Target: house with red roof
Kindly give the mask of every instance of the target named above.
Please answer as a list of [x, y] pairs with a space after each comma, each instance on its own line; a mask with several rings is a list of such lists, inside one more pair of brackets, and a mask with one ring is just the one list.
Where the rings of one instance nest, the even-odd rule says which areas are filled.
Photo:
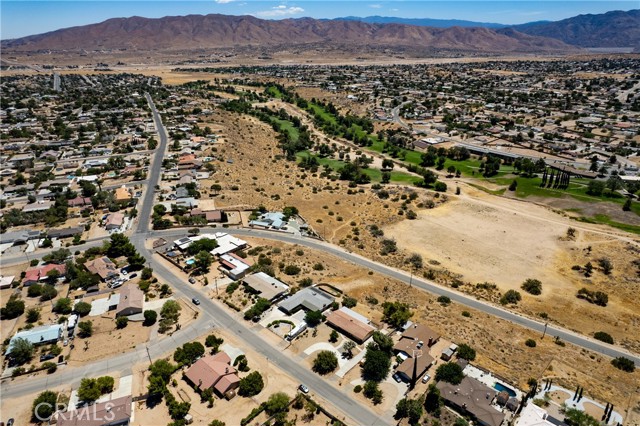
[[64, 264], [60, 265], [56, 264], [49, 264], [43, 266], [30, 269], [25, 272], [25, 276], [22, 282], [24, 286], [29, 286], [36, 283], [40, 281], [44, 281], [49, 279], [48, 274], [50, 271], [57, 270], [59, 274], [62, 278], [66, 272], [66, 267]]

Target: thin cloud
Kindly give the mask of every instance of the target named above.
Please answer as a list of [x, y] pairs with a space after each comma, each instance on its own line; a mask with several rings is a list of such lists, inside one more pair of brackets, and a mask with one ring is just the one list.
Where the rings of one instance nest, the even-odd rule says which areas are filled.
[[304, 12], [303, 8], [295, 6], [288, 7], [285, 5], [279, 5], [269, 10], [256, 12], [254, 15], [264, 17], [278, 17], [294, 15], [299, 14]]
[[370, 8], [379, 9], [383, 7], [381, 4], [370, 4], [369, 6]]
[[234, 0], [214, 0], [216, 3], [221, 4], [226, 4], [236, 1]]

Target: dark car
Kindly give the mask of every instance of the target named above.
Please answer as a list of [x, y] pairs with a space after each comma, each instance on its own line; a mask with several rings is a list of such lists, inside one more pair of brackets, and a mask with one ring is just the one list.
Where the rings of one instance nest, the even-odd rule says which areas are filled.
[[14, 422], [14, 418], [10, 418], [7, 423], [7, 426], [13, 426]]
[[54, 355], [50, 353], [48, 354], [42, 355], [40, 358], [40, 362], [47, 361], [51, 359], [55, 358], [55, 355]]
[[192, 277], [188, 279], [189, 283], [194, 284], [196, 282], [195, 278]]
[[192, 303], [196, 305], [200, 305], [200, 302], [198, 298], [192, 298]]
[[309, 393], [309, 390], [307, 386], [301, 383], [297, 389], [306, 394]]

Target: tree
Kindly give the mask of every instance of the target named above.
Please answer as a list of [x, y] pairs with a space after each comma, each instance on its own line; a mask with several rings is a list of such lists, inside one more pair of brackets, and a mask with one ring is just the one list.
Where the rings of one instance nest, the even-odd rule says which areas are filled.
[[88, 403], [90, 403], [98, 399], [102, 394], [101, 390], [98, 385], [96, 379], [90, 378], [82, 378], [81, 382], [77, 392], [79, 400]]
[[321, 323], [323, 319], [323, 314], [319, 311], [308, 311], [305, 315], [305, 321], [310, 327], [314, 327]]
[[542, 284], [540, 280], [529, 278], [525, 280], [521, 286], [522, 289], [533, 295], [540, 295], [542, 291]]
[[388, 336], [377, 330], [372, 334], [373, 342], [374, 346], [375, 344], [375, 349], [380, 350], [390, 355], [392, 354], [394, 345], [392, 338]]
[[56, 392], [50, 391], [47, 390], [39, 394], [32, 404], [32, 422], [38, 424], [44, 421], [48, 421], [56, 410], [56, 406], [58, 395]]
[[362, 366], [362, 375], [366, 380], [381, 381], [387, 377], [391, 366], [391, 362], [390, 355], [386, 352], [374, 349], [371, 345], [367, 347], [365, 355], [364, 362]]
[[63, 264], [67, 259], [67, 258], [71, 257], [71, 251], [65, 248], [60, 249], [56, 250], [45, 256], [42, 257], [45, 262], [49, 262], [57, 264]]
[[214, 249], [218, 246], [217, 241], [214, 239], [206, 238], [202, 238], [193, 242], [188, 246], [186, 250], [189, 255], [196, 255], [202, 251], [209, 252]]
[[164, 303], [160, 313], [161, 317], [170, 321], [174, 324], [178, 321], [180, 310], [181, 312], [181, 307], [177, 301], [173, 300], [169, 300]]
[[142, 269], [141, 274], [141, 279], [144, 280], [150, 280], [152, 277], [153, 269], [149, 267], [146, 267]]
[[54, 305], [53, 310], [54, 312], [65, 315], [70, 314], [72, 311], [72, 303], [71, 299], [67, 298], [59, 298]]
[[165, 359], [160, 359], [151, 364], [149, 368], [151, 375], [160, 378], [164, 383], [168, 383], [171, 376], [175, 371], [177, 367]]
[[464, 377], [462, 369], [457, 363], [451, 362], [447, 362], [449, 363], [442, 364], [437, 368], [435, 377], [437, 381], [444, 381], [456, 385], [460, 383]]
[[186, 342], [183, 346], [176, 349], [173, 356], [174, 360], [180, 365], [190, 365], [194, 362], [199, 358], [204, 355], [205, 349], [203, 345], [199, 342]]
[[463, 343], [458, 346], [458, 350], [457, 351], [458, 357], [469, 361], [473, 361], [476, 357], [476, 351], [472, 347], [468, 345]]
[[632, 202], [631, 198], [627, 198], [627, 199], [623, 205], [623, 211], [630, 211], [632, 206]]
[[398, 402], [396, 406], [396, 413], [394, 417], [397, 419], [404, 418], [409, 418], [409, 424], [413, 425], [417, 424], [422, 416], [423, 412], [422, 404], [420, 400], [413, 400], [404, 398]]
[[611, 261], [607, 258], [602, 258], [598, 260], [599, 267], [600, 266], [601, 267], [603, 272], [605, 275], [609, 275], [613, 269], [613, 265]]
[[605, 187], [605, 182], [596, 180], [591, 180], [588, 184], [587, 190], [587, 194], [595, 196], [601, 196], [604, 191]]
[[611, 335], [605, 332], [601, 331], [594, 333], [594, 338], [601, 341], [606, 342], [604, 343], [614, 344], [614, 340]]
[[521, 295], [518, 291], [514, 290], [509, 290], [500, 298], [500, 303], [504, 305], [509, 304], [517, 304], [517, 302], [521, 300]]
[[435, 383], [430, 383], [428, 390], [425, 400], [425, 410], [431, 414], [435, 417], [439, 417], [442, 404], [442, 400], [440, 392]]
[[142, 323], [146, 326], [150, 326], [154, 324], [157, 320], [157, 312], [156, 312], [152, 310], [145, 310], [143, 314], [144, 316], [144, 323]]
[[128, 324], [129, 319], [125, 316], [120, 316], [116, 318], [116, 327], [117, 329], [121, 329], [125, 328]]
[[313, 362], [313, 371], [314, 371], [322, 375], [328, 374], [336, 369], [338, 365], [338, 360], [334, 352], [329, 350], [323, 350], [325, 351], [320, 351]]
[[617, 357], [611, 361], [611, 364], [615, 367], [623, 371], [628, 372], [634, 372], [635, 368], [635, 363], [630, 359], [623, 357]]
[[27, 296], [30, 297], [37, 297], [41, 296], [43, 286], [39, 284], [35, 283], [31, 285], [30, 285], [27, 290]]
[[85, 338], [87, 338], [91, 336], [93, 332], [93, 325], [92, 321], [88, 320], [90, 321], [83, 321], [78, 323], [79, 332], [79, 336]]
[[286, 411], [290, 402], [289, 396], [285, 393], [281, 392], [276, 393], [271, 395], [265, 403], [265, 412], [269, 415], [275, 417], [276, 423], [280, 423], [284, 421], [286, 415]]
[[596, 419], [583, 411], [575, 408], [567, 408], [564, 412], [565, 417], [564, 421], [567, 425], [572, 426], [599, 426], [600, 422]]
[[398, 302], [385, 302], [382, 304], [383, 310], [383, 320], [394, 327], [399, 329], [413, 316], [413, 312], [410, 311], [408, 305], [404, 303]]
[[194, 256], [194, 263], [196, 267], [200, 269], [202, 273], [208, 272], [213, 260], [212, 255], [208, 252], [203, 250], [198, 253]]
[[3, 319], [12, 319], [16, 318], [24, 313], [25, 309], [25, 304], [23, 300], [21, 300], [17, 294], [12, 294], [4, 307], [0, 309], [0, 317]]
[[392, 170], [394, 167], [394, 163], [392, 160], [385, 158], [382, 162], [382, 168], [386, 170]]
[[330, 335], [329, 340], [332, 344], [333, 343], [337, 342], [339, 335], [337, 331], [333, 329]]
[[208, 336], [207, 337], [205, 341], [205, 346], [209, 348], [211, 348], [212, 353], [217, 353], [219, 347], [224, 341], [225, 340], [212, 334]]
[[371, 399], [374, 404], [376, 405], [382, 402], [383, 396], [382, 392], [378, 386], [378, 382], [374, 381], [366, 381], [363, 390], [363, 395], [367, 398]]
[[74, 306], [73, 311], [77, 314], [82, 317], [87, 315], [90, 313], [91, 309], [91, 304], [90, 304], [86, 302], [83, 301], [79, 302]]
[[348, 340], [343, 344], [342, 349], [343, 354], [345, 354], [347, 358], [351, 359], [353, 356], [352, 350], [355, 349], [356, 345], [353, 341], [349, 340]]
[[242, 396], [249, 397], [254, 396], [260, 393], [264, 387], [264, 383], [263, 379], [261, 375], [258, 371], [254, 371], [245, 377], [240, 380], [238, 394]]
[[26, 321], [29, 323], [33, 323], [37, 322], [40, 318], [40, 311], [36, 308], [31, 308], [27, 310], [26, 315]]
[[351, 308], [355, 307], [357, 304], [357, 299], [348, 296], [344, 296], [342, 302], [342, 304], [344, 307]]
[[58, 293], [57, 290], [51, 285], [47, 284], [42, 287], [42, 292], [40, 298], [41, 301], [46, 301], [51, 300], [56, 297]]
[[23, 338], [13, 338], [13, 342], [8, 356], [12, 359], [14, 364], [20, 365], [24, 364], [28, 362], [33, 358], [35, 351], [33, 344], [27, 340]]

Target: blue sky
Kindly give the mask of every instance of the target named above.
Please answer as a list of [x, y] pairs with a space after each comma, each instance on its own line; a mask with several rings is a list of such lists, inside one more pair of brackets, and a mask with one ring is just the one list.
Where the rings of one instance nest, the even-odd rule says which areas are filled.
[[612, 10], [629, 10], [640, 7], [640, 1], [541, 0], [537, 1], [520, 0], [502, 1], [465, 0], [431, 1], [406, 1], [402, 0], [382, 1], [315, 1], [223, 0], [175, 1], [146, 0], [142, 1], [61, 1], [1, 0], [0, 5], [0, 39], [7, 39], [42, 33], [62, 28], [99, 22], [116, 17], [142, 16], [152, 18], [175, 15], [220, 13], [234, 15], [251, 15], [266, 19], [275, 19], [309, 17], [318, 18], [332, 18], [348, 16], [368, 16], [373, 15], [415, 18], [457, 19], [508, 24], [515, 24], [540, 20], [558, 20], [585, 13], [602, 13]]

